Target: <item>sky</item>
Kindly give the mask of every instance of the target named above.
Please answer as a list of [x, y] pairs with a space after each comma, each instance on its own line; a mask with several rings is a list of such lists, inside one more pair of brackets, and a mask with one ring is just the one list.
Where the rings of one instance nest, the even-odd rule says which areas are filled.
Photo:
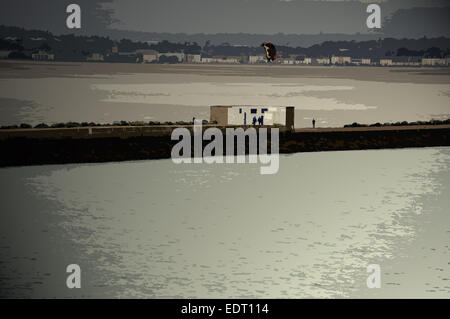
[[369, 3], [377, 3], [381, 6], [382, 20], [388, 19], [392, 21], [383, 23], [384, 30], [393, 36], [408, 37], [450, 35], [450, 1], [446, 0], [295, 0], [69, 0], [0, 0], [0, 24], [52, 31], [57, 34], [72, 32], [65, 27], [66, 14], [65, 7], [71, 3], [80, 4], [82, 11], [82, 34], [104, 34], [114, 29], [123, 30], [149, 32], [188, 33], [252, 33], [265, 34], [286, 33], [297, 34], [344, 33], [350, 34], [369, 32], [365, 22], [368, 15], [366, 8]]

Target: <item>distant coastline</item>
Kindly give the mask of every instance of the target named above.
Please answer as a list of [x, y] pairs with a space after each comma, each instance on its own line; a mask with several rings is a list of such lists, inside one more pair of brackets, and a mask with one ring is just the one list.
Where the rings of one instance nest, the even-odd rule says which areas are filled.
[[[186, 63], [227, 65], [232, 64], [265, 64], [267, 60], [260, 44], [264, 39], [255, 44], [255, 36], [243, 43], [236, 45], [225, 42], [214, 44], [208, 40], [203, 43], [183, 40], [170, 43], [167, 38], [156, 41], [134, 41], [124, 38], [115, 41], [107, 37], [66, 34], [56, 35], [48, 31], [36, 30], [28, 30], [16, 27], [0, 25], [0, 59], [70, 62], [82, 62], [146, 64], [182, 64]], [[450, 65], [450, 39], [445, 37], [400, 39], [385, 37], [368, 38], [365, 36], [359, 37], [359, 42], [346, 40], [337, 35], [335, 39], [323, 38], [323, 42], [305, 47], [289, 45], [289, 43], [272, 40], [276, 47], [278, 58], [272, 64], [304, 66], [312, 65], [333, 66], [354, 66], [405, 67], [409, 66], [422, 67], [444, 67]]]
[[137, 74], [184, 74], [234, 76], [253, 77], [270, 77], [275, 78], [298, 77], [340, 79], [347, 79], [365, 81], [397, 83], [436, 84], [450, 84], [450, 68], [396, 67], [383, 68], [363, 66], [352, 67], [348, 66], [337, 67], [317, 66], [266, 65], [225, 65], [203, 64], [153, 64], [119, 63], [71, 62], [18, 61], [8, 60], [0, 60], [0, 79], [59, 77], [97, 77], [128, 73]]

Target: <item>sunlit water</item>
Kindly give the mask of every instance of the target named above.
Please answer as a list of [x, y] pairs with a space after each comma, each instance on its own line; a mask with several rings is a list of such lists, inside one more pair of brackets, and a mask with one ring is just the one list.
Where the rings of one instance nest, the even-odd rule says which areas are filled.
[[[417, 149], [304, 153], [281, 156], [279, 173], [274, 175], [260, 175], [257, 164], [190, 164], [176, 165], [169, 160], [77, 165], [24, 167], [0, 169], [1, 192], [0, 243], [0, 296], [5, 297], [238, 297], [276, 298], [339, 297], [450, 297], [450, 191], [450, 148], [424, 148]], [[66, 288], [67, 264], [79, 264], [82, 271], [82, 289]], [[367, 289], [368, 264], [380, 264], [382, 285], [380, 289]]]
[[122, 74], [87, 76], [72, 76], [32, 78], [0, 79], [0, 125], [19, 124], [23, 122], [32, 124], [77, 121], [108, 123], [121, 120], [134, 121], [190, 121], [194, 116], [198, 119], [209, 119], [209, 105], [260, 104], [258, 105], [290, 105], [296, 108], [295, 127], [310, 127], [313, 116], [317, 121], [317, 127], [334, 127], [355, 122], [366, 123], [446, 119], [450, 114], [450, 85], [443, 84], [394, 83], [331, 78], [285, 77], [274, 78], [270, 77], [222, 75], [219, 71], [213, 75], [183, 74]]

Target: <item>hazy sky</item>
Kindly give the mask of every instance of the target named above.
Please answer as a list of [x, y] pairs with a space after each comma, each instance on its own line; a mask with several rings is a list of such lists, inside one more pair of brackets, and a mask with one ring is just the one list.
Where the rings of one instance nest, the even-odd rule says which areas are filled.
[[[366, 11], [368, 3], [363, 1], [355, 1], [273, 0], [134, 0], [116, 0], [108, 7], [114, 9], [114, 16], [122, 22], [114, 25], [117, 27], [132, 30], [152, 30], [156, 32], [216, 33], [221, 32], [228, 32], [237, 33], [242, 32], [271, 34], [280, 32], [287, 33], [300, 33], [307, 34], [323, 32], [328, 33], [345, 33], [368, 32], [365, 22], [368, 15]], [[387, 16], [399, 9], [407, 9], [419, 6], [438, 6], [450, 2], [427, 0], [393, 0], [384, 2], [376, 1], [370, 1], [370, 3], [378, 2], [382, 9], [382, 15]]]
[[[36, 1], [28, 0], [0, 0], [0, 24], [22, 26], [27, 28], [46, 29], [56, 33], [64, 33], [69, 31], [65, 28], [65, 7], [70, 3], [80, 4], [82, 11], [82, 33], [99, 34], [108, 29], [115, 29], [152, 32], [217, 33], [223, 32], [234, 33], [260, 33], [271, 34], [278, 33], [315, 34], [320, 32], [329, 33], [345, 33], [368, 32], [365, 23], [368, 14], [365, 9], [369, 3], [378, 2], [382, 9], [382, 17], [386, 18], [396, 13], [402, 19], [397, 19], [395, 28], [405, 30], [401, 32], [417, 33], [434, 27], [447, 36], [450, 29], [448, 15], [439, 7], [450, 6], [449, 0], [367, 0], [211, 0], [42, 0]], [[417, 7], [428, 7], [428, 10], [413, 9]]]

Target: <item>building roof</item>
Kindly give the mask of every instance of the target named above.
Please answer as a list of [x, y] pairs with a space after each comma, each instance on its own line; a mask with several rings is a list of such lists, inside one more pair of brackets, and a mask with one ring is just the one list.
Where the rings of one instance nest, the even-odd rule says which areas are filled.
[[158, 53], [157, 51], [153, 50], [148, 50], [142, 49], [140, 50], [136, 50], [136, 53], [146, 55], [157, 55]]

